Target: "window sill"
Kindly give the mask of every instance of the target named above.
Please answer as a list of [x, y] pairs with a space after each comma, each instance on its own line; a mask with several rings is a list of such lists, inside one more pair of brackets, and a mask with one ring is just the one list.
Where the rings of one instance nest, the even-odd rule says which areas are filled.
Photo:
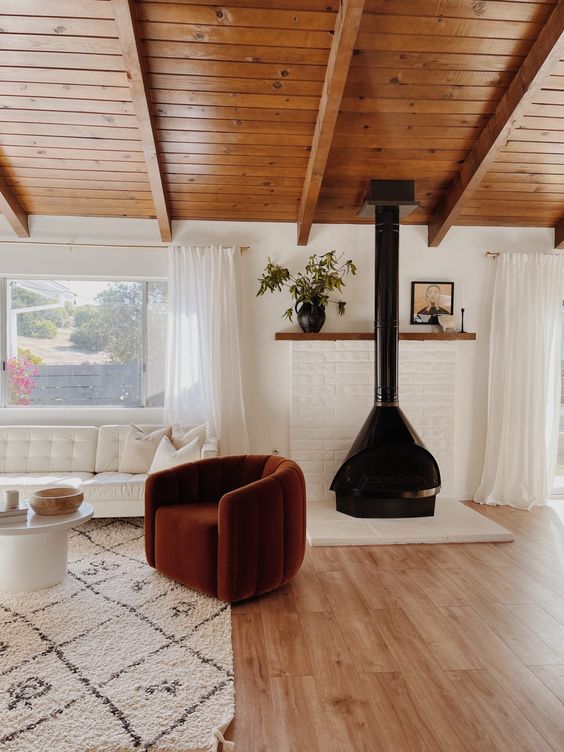
[[113, 411], [122, 413], [127, 411], [136, 412], [141, 410], [146, 411], [157, 410], [162, 411], [164, 407], [148, 406], [140, 406], [86, 405], [82, 406], [78, 405], [62, 405], [58, 406], [42, 405], [7, 405], [0, 408], [1, 412], [14, 411], [31, 411], [35, 410], [43, 412], [54, 411], [52, 412], [69, 411], [101, 411], [106, 412]]

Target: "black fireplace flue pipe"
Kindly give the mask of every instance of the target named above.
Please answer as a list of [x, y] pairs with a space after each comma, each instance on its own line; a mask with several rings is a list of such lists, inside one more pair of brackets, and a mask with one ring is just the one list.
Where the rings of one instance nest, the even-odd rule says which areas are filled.
[[375, 284], [375, 391], [375, 402], [384, 405], [398, 405], [398, 357], [399, 323], [398, 301], [399, 297], [399, 207], [395, 205], [375, 206], [376, 233]]

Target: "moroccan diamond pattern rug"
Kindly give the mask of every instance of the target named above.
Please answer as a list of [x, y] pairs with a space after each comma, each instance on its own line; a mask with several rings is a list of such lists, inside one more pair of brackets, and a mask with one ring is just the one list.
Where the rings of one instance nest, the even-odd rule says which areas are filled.
[[151, 752], [187, 752], [217, 749], [221, 731], [227, 727], [234, 713], [230, 606], [174, 583], [148, 566], [145, 560], [142, 519], [94, 520], [71, 531], [69, 543], [69, 573], [62, 584], [46, 590], [24, 594], [0, 594], [0, 752], [126, 752], [136, 750]]

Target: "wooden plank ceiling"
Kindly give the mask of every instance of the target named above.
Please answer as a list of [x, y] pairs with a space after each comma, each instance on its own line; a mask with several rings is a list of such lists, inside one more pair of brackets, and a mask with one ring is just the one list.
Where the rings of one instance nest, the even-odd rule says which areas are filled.
[[[1, 0], [0, 15], [0, 209], [20, 236], [27, 232], [26, 214], [158, 217], [163, 239], [171, 219], [259, 220], [297, 222], [301, 199], [311, 216], [302, 232], [305, 242], [313, 222], [360, 222], [357, 214], [369, 178], [415, 179], [420, 208], [404, 221], [419, 224], [435, 223], [466, 159], [551, 18], [561, 24], [556, 0], [366, 0], [336, 122], [326, 121], [322, 142], [330, 145], [316, 206], [306, 176], [323, 91], [335, 89], [329, 57], [341, 54], [338, 76], [345, 73], [350, 60], [337, 47], [336, 18], [363, 4], [352, 0], [232, 0], [224, 6], [201, 0]], [[480, 184], [466, 195], [457, 209], [456, 224], [555, 226], [564, 219], [564, 49], [525, 110], [511, 126], [508, 138], [497, 149]], [[561, 49], [557, 38], [551, 52]]]

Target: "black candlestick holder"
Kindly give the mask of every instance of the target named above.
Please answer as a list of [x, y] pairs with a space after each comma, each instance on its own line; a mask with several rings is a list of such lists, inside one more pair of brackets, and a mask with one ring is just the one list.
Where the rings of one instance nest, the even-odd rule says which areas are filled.
[[461, 328], [460, 333], [464, 333], [465, 332], [464, 327], [464, 318], [465, 308], [461, 308]]

